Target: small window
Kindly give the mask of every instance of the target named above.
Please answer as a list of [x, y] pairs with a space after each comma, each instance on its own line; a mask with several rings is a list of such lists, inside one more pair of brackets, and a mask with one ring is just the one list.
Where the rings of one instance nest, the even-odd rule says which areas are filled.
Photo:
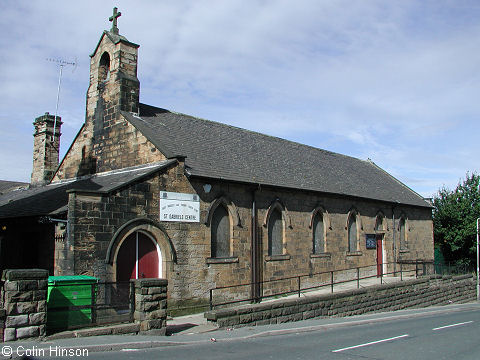
[[375, 231], [376, 230], [378, 232], [384, 231], [383, 221], [383, 217], [380, 215], [378, 215], [376, 219]]
[[223, 205], [219, 205], [216, 209], [212, 217], [211, 228], [211, 258], [225, 258], [230, 256], [230, 221], [227, 210]]
[[401, 218], [399, 222], [399, 231], [400, 245], [400, 249], [407, 249], [406, 238], [406, 228], [405, 219], [403, 218]]
[[349, 252], [353, 252], [357, 251], [357, 222], [356, 215], [352, 214], [349, 221], [348, 228], [348, 250]]
[[110, 57], [108, 53], [104, 52], [100, 60], [98, 72], [98, 78], [99, 82], [105, 82], [109, 80], [110, 76]]
[[271, 214], [268, 221], [268, 253], [270, 256], [277, 255], [283, 255], [283, 225], [281, 212], [277, 209], [274, 209]]
[[321, 213], [319, 211], [315, 216], [313, 226], [313, 253], [316, 254], [324, 253], [325, 251], [324, 227], [323, 217]]

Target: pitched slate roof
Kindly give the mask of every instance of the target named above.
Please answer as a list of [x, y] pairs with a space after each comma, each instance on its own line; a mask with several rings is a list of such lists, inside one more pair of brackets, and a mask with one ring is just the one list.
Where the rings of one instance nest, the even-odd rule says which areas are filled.
[[122, 111], [123, 116], [141, 132], [162, 152], [169, 158], [184, 156], [187, 171], [193, 176], [210, 178], [296, 189], [364, 198], [424, 207], [431, 207], [422, 197], [370, 161], [366, 161], [267, 135], [146, 105], [140, 103], [140, 117]]
[[163, 169], [176, 162], [176, 160], [168, 160], [150, 164], [128, 168], [87, 176], [81, 178], [57, 182], [48, 185], [35, 187], [8, 193], [0, 196], [0, 218], [53, 215], [66, 211], [66, 207], [68, 200], [68, 191], [82, 191], [103, 194], [109, 193], [117, 190]]
[[0, 180], [0, 195], [4, 194], [11, 191], [18, 190], [22, 188], [28, 187], [29, 184], [24, 182]]

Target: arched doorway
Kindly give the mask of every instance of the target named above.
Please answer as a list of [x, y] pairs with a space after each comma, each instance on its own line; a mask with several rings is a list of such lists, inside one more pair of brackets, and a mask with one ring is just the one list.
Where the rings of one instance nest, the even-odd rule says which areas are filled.
[[158, 245], [150, 235], [140, 231], [135, 231], [129, 235], [121, 244], [116, 259], [116, 277], [117, 281], [127, 281], [131, 279], [148, 278], [160, 278], [162, 275], [161, 253]]

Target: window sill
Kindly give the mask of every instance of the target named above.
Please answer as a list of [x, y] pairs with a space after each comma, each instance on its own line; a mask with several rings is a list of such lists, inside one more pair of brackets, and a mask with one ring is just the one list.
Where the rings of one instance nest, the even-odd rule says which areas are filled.
[[324, 253], [314, 253], [310, 254], [310, 258], [330, 258], [332, 257], [331, 253], [326, 252]]
[[287, 254], [283, 254], [285, 255], [277, 255], [265, 256], [265, 261], [281, 261], [290, 260], [291, 258], [291, 256]]
[[207, 258], [206, 261], [207, 264], [225, 264], [234, 263], [238, 263], [239, 261], [238, 257], [228, 257], [226, 258]]
[[351, 252], [346, 252], [346, 256], [361, 256], [364, 254], [360, 251], [355, 251]]
[[408, 253], [411, 251], [408, 249], [401, 249], [400, 248], [399, 253], [404, 254], [404, 253]]

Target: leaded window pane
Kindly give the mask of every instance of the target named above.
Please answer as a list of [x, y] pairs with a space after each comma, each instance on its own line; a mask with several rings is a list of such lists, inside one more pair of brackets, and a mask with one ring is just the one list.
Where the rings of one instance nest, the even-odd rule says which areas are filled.
[[382, 231], [383, 229], [383, 217], [379, 216], [377, 217], [376, 226], [376, 230], [378, 231]]
[[353, 252], [353, 251], [357, 251], [357, 232], [356, 215], [351, 215], [348, 230], [348, 242], [349, 240], [348, 247], [348, 251]]
[[405, 230], [405, 221], [402, 217], [402, 219], [400, 219], [400, 225], [399, 223], [400, 233], [400, 247], [401, 249], [405, 249], [406, 247]]
[[313, 232], [314, 240], [313, 244], [314, 246], [313, 250], [314, 254], [316, 254], [321, 253], [325, 251], [324, 232], [324, 227], [323, 218], [321, 214], [317, 213], [314, 219]]
[[211, 256], [215, 258], [224, 258], [230, 256], [230, 223], [228, 213], [224, 206], [218, 206], [214, 213], [212, 218], [211, 231]]
[[281, 213], [277, 210], [273, 210], [270, 216], [268, 224], [268, 228], [269, 250], [268, 248], [269, 255], [279, 255], [283, 254], [283, 227]]

